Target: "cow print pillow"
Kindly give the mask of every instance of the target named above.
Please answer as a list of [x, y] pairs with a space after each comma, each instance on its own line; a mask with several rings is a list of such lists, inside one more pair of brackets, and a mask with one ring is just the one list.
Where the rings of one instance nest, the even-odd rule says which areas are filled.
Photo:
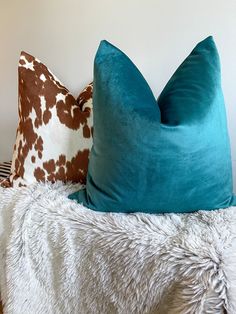
[[81, 93], [76, 100], [70, 93], [50, 71], [46, 66], [37, 59], [23, 51], [20, 57], [18, 70], [19, 80], [19, 121], [14, 149], [10, 180], [13, 186], [18, 186], [27, 185], [39, 181], [43, 182], [68, 181], [84, 183], [86, 178], [88, 164], [89, 154], [92, 144], [92, 132], [93, 128], [92, 107], [92, 84], [89, 84]]

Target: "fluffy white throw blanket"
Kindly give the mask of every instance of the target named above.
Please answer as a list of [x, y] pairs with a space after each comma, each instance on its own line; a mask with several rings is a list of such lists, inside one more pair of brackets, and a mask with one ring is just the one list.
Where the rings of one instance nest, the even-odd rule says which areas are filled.
[[216, 211], [181, 215], [114, 214], [94, 212], [67, 199], [66, 195], [76, 190], [78, 186], [50, 185], [39, 185], [18, 189], [1, 189], [0, 194], [1, 294], [6, 313], [33, 314], [45, 313], [54, 314], [146, 314], [169, 314], [236, 313], [236, 215], [235, 208]]

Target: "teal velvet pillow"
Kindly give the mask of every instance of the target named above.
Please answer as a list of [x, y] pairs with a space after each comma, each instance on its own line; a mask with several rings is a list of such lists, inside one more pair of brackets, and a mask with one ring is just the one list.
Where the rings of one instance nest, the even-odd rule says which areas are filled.
[[90, 157], [86, 188], [69, 196], [88, 207], [97, 211], [164, 213], [169, 212], [179, 213], [196, 211], [200, 209], [209, 210], [227, 207], [233, 203], [231, 160], [223, 94], [222, 95], [220, 64], [218, 53], [212, 37], [208, 37], [198, 44], [173, 75], [156, 101], [150, 88], [140, 72], [128, 57], [121, 51], [106, 41], [102, 41], [96, 54], [94, 66], [94, 92], [93, 96], [94, 112], [94, 142]]

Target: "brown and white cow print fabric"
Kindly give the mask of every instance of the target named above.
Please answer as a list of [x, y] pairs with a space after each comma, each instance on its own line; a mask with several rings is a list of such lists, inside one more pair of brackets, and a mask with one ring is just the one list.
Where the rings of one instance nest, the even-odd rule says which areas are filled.
[[53, 182], [58, 181], [68, 181], [85, 183], [88, 165], [89, 154], [92, 144], [93, 117], [92, 112], [92, 83], [87, 86], [76, 100], [71, 94], [49, 70], [46, 66], [37, 59], [23, 51], [20, 57], [18, 70], [19, 80], [19, 119], [12, 163], [10, 180], [13, 186], [18, 186], [27, 185], [39, 181], [49, 181]]

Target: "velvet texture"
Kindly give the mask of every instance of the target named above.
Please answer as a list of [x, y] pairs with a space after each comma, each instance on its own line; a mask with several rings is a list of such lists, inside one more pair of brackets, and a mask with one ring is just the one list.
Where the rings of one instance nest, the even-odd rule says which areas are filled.
[[233, 199], [230, 147], [227, 128], [224, 101], [221, 86], [220, 62], [217, 50], [212, 37], [208, 37], [198, 44], [173, 75], [156, 101], [150, 88], [140, 72], [128, 57], [118, 49], [106, 41], [102, 41], [96, 54], [94, 68], [94, 142], [90, 157], [86, 189], [69, 196], [90, 208], [98, 211], [163, 213], [170, 212], [191, 212], [200, 209], [209, 210], [231, 206]]

